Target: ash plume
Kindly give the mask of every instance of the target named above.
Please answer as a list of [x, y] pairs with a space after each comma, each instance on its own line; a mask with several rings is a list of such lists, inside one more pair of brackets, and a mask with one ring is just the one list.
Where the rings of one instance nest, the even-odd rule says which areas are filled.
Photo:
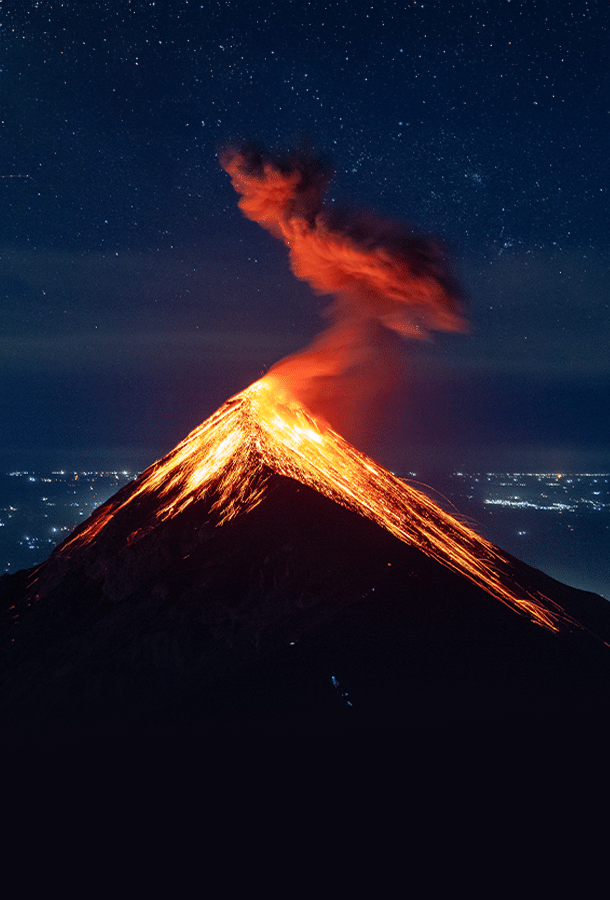
[[280, 159], [252, 146], [224, 149], [219, 158], [240, 197], [239, 206], [246, 217], [259, 223], [287, 245], [292, 273], [306, 281], [319, 293], [335, 296], [324, 314], [330, 323], [309, 346], [277, 363], [269, 372], [287, 382], [291, 392], [315, 414], [326, 419], [337, 431], [354, 433], [359, 420], [370, 419], [374, 402], [398, 383], [404, 368], [397, 337], [429, 340], [432, 330], [464, 331], [468, 328], [462, 314], [463, 298], [457, 282], [451, 275], [445, 250], [436, 238], [420, 235], [400, 223], [384, 220], [371, 213], [351, 210], [337, 212], [324, 207], [324, 194], [333, 174], [325, 160], [312, 154], [292, 154]]

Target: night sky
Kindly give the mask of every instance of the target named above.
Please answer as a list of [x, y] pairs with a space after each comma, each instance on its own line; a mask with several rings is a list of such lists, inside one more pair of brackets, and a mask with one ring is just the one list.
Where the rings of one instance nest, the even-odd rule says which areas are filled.
[[0, 463], [7, 467], [68, 464], [143, 467], [166, 452], [229, 397], [316, 336], [326, 301], [290, 273], [285, 246], [240, 213], [230, 180], [218, 163], [220, 148], [251, 139], [275, 151], [296, 145], [324, 152], [336, 172], [327, 203], [370, 209], [440, 236], [449, 248], [468, 299], [469, 334], [439, 333], [432, 342], [403, 342], [405, 384], [383, 403], [361, 446], [400, 474], [423, 468], [507, 468], [518, 471], [608, 471], [609, 380], [610, 6], [601, 0], [425, 0], [421, 2], [129, 0], [90, 2], [0, 0], [0, 299]]

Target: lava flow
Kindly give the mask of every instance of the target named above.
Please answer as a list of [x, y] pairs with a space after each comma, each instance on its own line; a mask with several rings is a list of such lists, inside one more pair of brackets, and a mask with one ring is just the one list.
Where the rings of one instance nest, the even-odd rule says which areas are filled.
[[[155, 496], [155, 520], [157, 524], [177, 515], [195, 501], [213, 497], [218, 526], [256, 506], [264, 496], [266, 475], [271, 471], [299, 481], [336, 502], [372, 520], [405, 543], [414, 546], [443, 565], [459, 573], [503, 603], [543, 627], [555, 631], [578, 624], [548, 597], [522, 589], [511, 574], [511, 562], [484, 538], [437, 506], [434, 502], [356, 449], [324, 423], [316, 419], [290, 394], [280, 378], [269, 374], [226, 402], [219, 410], [192, 432], [173, 451], [147, 469], [136, 482], [102, 505], [55, 553], [68, 556], [93, 541], [111, 519], [147, 497]], [[148, 521], [145, 529], [131, 531], [127, 542], [134, 543], [151, 529]]]

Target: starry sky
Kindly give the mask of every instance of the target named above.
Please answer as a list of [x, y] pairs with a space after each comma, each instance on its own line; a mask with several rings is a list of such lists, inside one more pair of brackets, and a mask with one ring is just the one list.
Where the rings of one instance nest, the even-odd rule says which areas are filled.
[[0, 462], [7, 466], [55, 464], [144, 467], [171, 448], [231, 395], [250, 384], [279, 359], [309, 343], [318, 332], [325, 300], [291, 275], [285, 246], [241, 214], [228, 177], [217, 162], [220, 148], [251, 139], [277, 151], [290, 146], [312, 147], [326, 155], [336, 170], [326, 202], [376, 211], [443, 238], [468, 298], [469, 334], [439, 333], [432, 342], [404, 342], [404, 384], [387, 400], [363, 439], [362, 448], [401, 474], [417, 468], [608, 471], [610, 366], [608, 205], [610, 189], [610, 6], [601, 0], [425, 0], [421, 2], [186, 0], [0, 0]]

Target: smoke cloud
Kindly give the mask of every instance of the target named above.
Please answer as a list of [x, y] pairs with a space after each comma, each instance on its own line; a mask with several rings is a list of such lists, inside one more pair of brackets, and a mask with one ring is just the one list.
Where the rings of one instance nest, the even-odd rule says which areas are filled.
[[278, 362], [270, 373], [287, 381], [291, 391], [316, 415], [324, 417], [337, 430], [353, 439], [358, 421], [370, 420], [375, 403], [394, 386], [404, 370], [398, 337], [430, 340], [431, 330], [466, 331], [468, 326], [462, 316], [463, 296], [449, 269], [446, 252], [435, 238], [419, 235], [402, 224], [384, 220], [371, 213], [355, 211], [337, 212], [324, 207], [323, 197], [333, 174], [324, 160], [311, 154], [294, 154], [278, 159], [257, 148], [247, 146], [224, 150], [219, 158], [241, 198], [238, 205], [248, 218], [259, 223], [287, 245], [292, 273], [306, 281], [319, 293], [335, 295], [325, 313], [329, 323], [313, 343], [301, 351]]

